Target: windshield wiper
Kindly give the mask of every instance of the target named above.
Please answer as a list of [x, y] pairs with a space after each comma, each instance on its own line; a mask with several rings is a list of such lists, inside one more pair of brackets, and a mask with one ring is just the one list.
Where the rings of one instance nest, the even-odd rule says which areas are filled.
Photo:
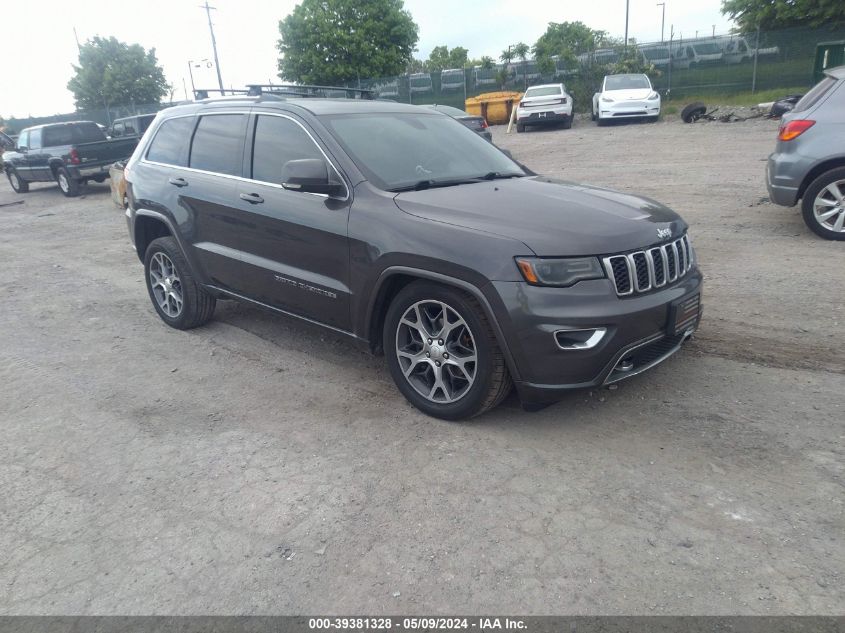
[[523, 174], [515, 173], [504, 173], [492, 171], [482, 176], [450, 180], [437, 180], [431, 179], [421, 180], [413, 184], [391, 188], [387, 190], [396, 193], [410, 191], [418, 191], [433, 188], [454, 186], [464, 184], [470, 184], [499, 179], [506, 179], [523, 176]]

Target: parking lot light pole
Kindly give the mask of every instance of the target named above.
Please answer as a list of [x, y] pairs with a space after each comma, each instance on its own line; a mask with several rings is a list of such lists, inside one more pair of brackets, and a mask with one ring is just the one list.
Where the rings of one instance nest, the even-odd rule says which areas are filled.
[[627, 50], [628, 41], [628, 37], [629, 15], [629, 6], [630, 0], [626, 0], [625, 24], [624, 45]]
[[662, 7], [661, 33], [661, 43], [665, 42], [664, 41], [664, 37], [665, 15], [665, 2], [661, 2], [663, 3], [657, 3], [656, 6], [658, 6]]

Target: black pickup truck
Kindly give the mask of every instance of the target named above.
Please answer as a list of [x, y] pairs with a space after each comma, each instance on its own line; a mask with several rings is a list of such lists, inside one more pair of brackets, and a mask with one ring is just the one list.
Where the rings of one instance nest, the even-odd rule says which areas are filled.
[[4, 169], [15, 192], [24, 193], [28, 191], [30, 182], [43, 182], [56, 181], [64, 195], [70, 197], [78, 195], [82, 184], [90, 180], [102, 183], [109, 175], [109, 166], [117, 161], [129, 159], [138, 143], [138, 137], [108, 139], [96, 123], [87, 121], [79, 121], [44, 125], [27, 128], [20, 133], [15, 150], [5, 152], [2, 157]]

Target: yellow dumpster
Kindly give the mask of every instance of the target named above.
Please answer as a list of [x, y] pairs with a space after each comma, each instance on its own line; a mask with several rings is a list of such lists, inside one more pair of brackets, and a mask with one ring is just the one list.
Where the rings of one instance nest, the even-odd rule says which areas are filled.
[[483, 116], [489, 124], [507, 124], [510, 118], [512, 109], [516, 106], [524, 93], [511, 91], [501, 91], [481, 94], [475, 97], [466, 99], [465, 104], [465, 110], [472, 115]]

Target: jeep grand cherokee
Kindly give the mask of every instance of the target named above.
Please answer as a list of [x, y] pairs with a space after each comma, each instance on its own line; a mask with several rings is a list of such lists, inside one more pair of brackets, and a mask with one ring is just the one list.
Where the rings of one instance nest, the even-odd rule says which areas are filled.
[[667, 207], [640, 197], [534, 175], [455, 120], [423, 108], [383, 101], [270, 98], [266, 96], [211, 101], [171, 108], [158, 115], [127, 166], [128, 224], [155, 311], [168, 326], [185, 330], [209, 321], [217, 299], [238, 299], [308, 321], [347, 335], [374, 353], [384, 353], [397, 387], [412, 404], [429, 415], [447, 419], [469, 418], [496, 406], [514, 386], [527, 409], [555, 401], [567, 390], [608, 384], [644, 371], [676, 352], [699, 324], [701, 278], [684, 221]]

